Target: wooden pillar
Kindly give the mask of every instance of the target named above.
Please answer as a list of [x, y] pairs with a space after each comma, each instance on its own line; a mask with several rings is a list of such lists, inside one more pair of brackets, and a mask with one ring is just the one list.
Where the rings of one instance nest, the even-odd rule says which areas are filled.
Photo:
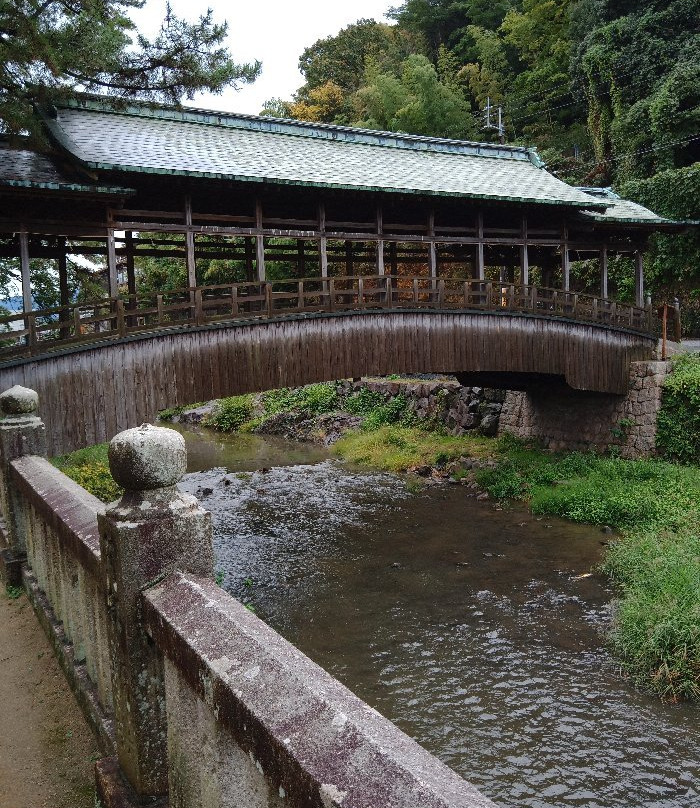
[[108, 271], [108, 296], [115, 299], [118, 295], [118, 282], [114, 230], [110, 227], [107, 232], [107, 249]]
[[434, 240], [435, 232], [435, 224], [434, 211], [431, 210], [428, 217], [427, 234], [430, 239], [428, 246], [428, 267], [430, 276], [434, 281], [437, 277], [437, 258], [436, 245]]
[[19, 233], [20, 263], [23, 307], [23, 312], [29, 312], [33, 309], [30, 277], [30, 261], [29, 254], [28, 233], [22, 229]]
[[644, 284], [643, 261], [643, 252], [640, 250], [636, 250], [634, 256], [635, 254], [635, 305], [641, 308], [644, 306]]
[[529, 265], [528, 242], [527, 220], [525, 216], [523, 216], [521, 226], [521, 234], [523, 242], [520, 248], [520, 282], [523, 287], [529, 285]]
[[320, 203], [318, 207], [318, 217], [320, 237], [319, 251], [320, 253], [320, 261], [321, 277], [328, 277], [328, 263], [326, 229], [326, 216], [324, 203]]
[[185, 247], [188, 284], [190, 288], [196, 287], [197, 283], [196, 274], [196, 265], [194, 247], [194, 234], [191, 229], [192, 225], [192, 206], [191, 195], [185, 196], [185, 210], [186, 240]]
[[297, 277], [301, 278], [305, 277], [306, 270], [305, 251], [305, 245], [303, 239], [297, 239]]
[[479, 211], [477, 218], [477, 235], [478, 241], [476, 251], [476, 279], [480, 280], [484, 280], [485, 276], [484, 255], [484, 236], [483, 213]]
[[134, 261], [134, 250], [133, 231], [126, 231], [125, 236], [126, 262], [127, 286], [129, 295], [135, 295], [136, 293], [135, 268]]
[[[58, 245], [59, 251], [57, 260], [57, 264], [59, 281], [59, 299], [61, 307], [67, 307], [71, 304], [68, 284], [66, 239], [58, 239]], [[67, 308], [62, 308], [59, 314], [59, 320], [62, 324], [61, 331], [61, 338], [68, 338], [70, 335], [70, 327], [71, 315]]]
[[600, 292], [601, 298], [607, 300], [608, 296], [608, 259], [607, 244], [600, 251], [599, 255], [600, 273]]
[[256, 217], [256, 230], [258, 231], [256, 237], [256, 254], [257, 278], [259, 282], [264, 282], [266, 278], [264, 247], [264, 237], [262, 233], [263, 224], [262, 201], [258, 198], [255, 203]]
[[563, 291], [569, 291], [570, 287], [570, 265], [568, 239], [568, 229], [565, 224], [562, 229], [561, 257], [562, 275], [562, 287]]
[[397, 241], [391, 241], [389, 246], [390, 258], [390, 273], [395, 277], [398, 273], [398, 260]]
[[377, 242], [376, 251], [376, 267], [378, 275], [385, 275], [384, 254], [384, 241], [381, 237], [383, 234], [383, 213], [381, 205], [377, 205], [376, 214], [377, 235], [380, 237]]
[[248, 283], [252, 283], [254, 279], [254, 270], [253, 261], [254, 259], [253, 242], [250, 237], [246, 236], [244, 239], [244, 259], [245, 263], [246, 279]]

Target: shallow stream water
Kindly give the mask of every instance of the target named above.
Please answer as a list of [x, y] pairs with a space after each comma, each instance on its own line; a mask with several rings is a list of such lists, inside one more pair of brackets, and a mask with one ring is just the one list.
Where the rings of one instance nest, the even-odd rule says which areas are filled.
[[608, 624], [611, 593], [595, 570], [607, 538], [598, 528], [531, 516], [523, 507], [502, 510], [468, 496], [462, 487], [442, 485], [411, 492], [402, 477], [353, 469], [329, 458], [324, 449], [253, 436], [226, 436], [185, 430], [191, 467], [182, 488], [199, 496], [213, 515], [217, 564], [229, 592], [254, 607], [258, 615], [362, 698], [502, 806], [536, 808], [700, 808], [700, 743], [697, 707], [665, 705], [632, 689], [605, 650], [602, 634]]

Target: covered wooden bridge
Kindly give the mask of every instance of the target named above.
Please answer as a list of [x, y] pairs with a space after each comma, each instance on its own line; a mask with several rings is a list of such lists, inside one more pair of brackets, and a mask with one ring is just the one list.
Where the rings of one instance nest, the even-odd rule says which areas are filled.
[[[135, 354], [181, 380], [168, 383], [144, 395], [152, 404], [114, 422], [118, 430], [149, 414], [152, 407], [242, 391], [254, 384], [272, 386], [369, 372], [414, 370], [510, 374], [510, 381], [530, 376], [558, 376], [577, 389], [624, 392], [628, 362], [651, 356], [655, 327], [651, 305], [644, 295], [643, 256], [651, 232], [683, 227], [605, 190], [573, 188], [547, 172], [533, 149], [455, 141], [258, 117], [114, 102], [85, 97], [41, 112], [51, 148], [41, 154], [20, 144], [3, 143], [0, 153], [0, 256], [21, 278], [23, 311], [0, 318], [0, 326], [10, 330], [0, 346], [0, 381], [21, 380], [32, 388], [88, 363], [103, 368], [109, 363], [117, 389], [136, 380], [119, 377], [110, 348]], [[33, 278], [40, 266], [58, 279], [58, 305], [37, 311]], [[615, 299], [616, 276], [608, 269], [622, 255], [634, 277], [634, 301], [623, 303]], [[82, 269], [102, 284], [86, 299], [76, 297], [70, 274]], [[203, 358], [200, 333], [229, 329], [214, 353]], [[579, 276], [576, 261], [594, 258], [598, 280], [591, 286], [591, 262]], [[322, 359], [329, 345], [333, 345], [337, 359]], [[227, 382], [198, 383], [197, 374]]]

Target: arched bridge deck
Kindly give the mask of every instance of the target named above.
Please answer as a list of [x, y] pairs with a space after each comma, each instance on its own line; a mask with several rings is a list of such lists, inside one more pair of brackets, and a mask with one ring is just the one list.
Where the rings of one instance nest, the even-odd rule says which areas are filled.
[[[150, 307], [142, 299], [104, 301], [90, 306], [92, 316], [84, 317], [85, 307], [70, 307], [72, 320], [54, 310], [55, 321], [41, 323], [39, 312], [21, 335], [30, 345], [9, 344], [0, 350], [0, 388], [20, 384], [38, 391], [52, 455], [110, 439], [116, 432], [153, 419], [161, 408], [230, 395], [362, 375], [427, 372], [448, 372], [524, 378], [559, 377], [574, 389], [613, 394], [626, 393], [630, 362], [651, 357], [656, 339], [647, 332], [649, 311], [568, 293], [475, 281], [433, 282], [429, 279], [380, 278], [320, 279], [310, 282], [248, 284], [187, 290], [174, 302], [158, 294]], [[257, 294], [242, 294], [241, 287], [252, 288]]]

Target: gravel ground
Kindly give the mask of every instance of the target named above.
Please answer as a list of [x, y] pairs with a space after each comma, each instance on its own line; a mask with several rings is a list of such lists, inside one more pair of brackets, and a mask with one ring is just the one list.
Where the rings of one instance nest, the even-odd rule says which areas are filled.
[[13, 600], [8, 597], [3, 587], [0, 591], [0, 808], [92, 808], [94, 801], [94, 762], [99, 756], [97, 745], [52, 653], [48, 642], [25, 595]]

